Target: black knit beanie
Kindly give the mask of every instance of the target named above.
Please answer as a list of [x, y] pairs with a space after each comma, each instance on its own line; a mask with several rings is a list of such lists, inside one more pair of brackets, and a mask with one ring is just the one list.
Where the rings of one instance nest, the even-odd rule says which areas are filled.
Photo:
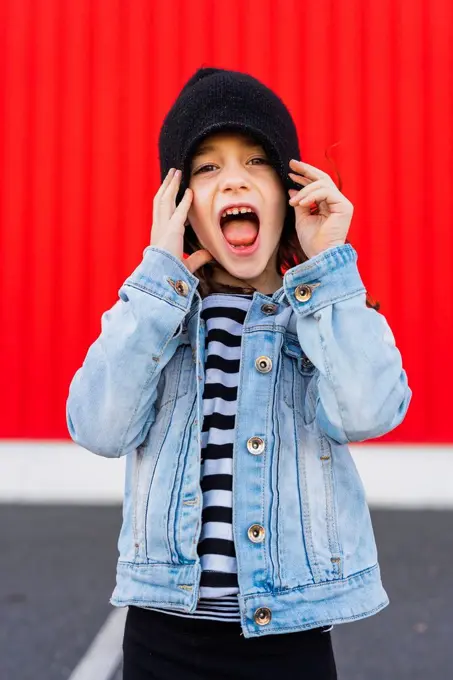
[[[301, 159], [296, 127], [290, 113], [284, 103], [271, 89], [247, 73], [210, 67], [199, 68], [183, 87], [163, 122], [159, 137], [159, 150], [161, 177], [162, 182], [172, 166], [183, 171], [180, 188], [176, 200], [177, 206], [190, 182], [190, 163], [192, 155], [201, 140], [210, 134], [222, 130], [243, 132], [250, 135], [262, 145], [286, 190], [291, 188], [302, 189], [288, 177], [290, 158]], [[192, 250], [185, 241], [185, 252], [189, 254]]]

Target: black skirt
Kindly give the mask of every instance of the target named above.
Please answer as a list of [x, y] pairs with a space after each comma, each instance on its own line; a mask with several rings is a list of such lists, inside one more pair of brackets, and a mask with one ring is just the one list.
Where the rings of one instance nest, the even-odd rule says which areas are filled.
[[337, 676], [330, 631], [320, 628], [300, 632], [271, 635], [254, 638], [244, 638], [239, 623], [187, 618], [131, 606], [127, 613], [123, 644], [123, 680], [254, 680], [258, 677], [280, 680], [337, 680]]

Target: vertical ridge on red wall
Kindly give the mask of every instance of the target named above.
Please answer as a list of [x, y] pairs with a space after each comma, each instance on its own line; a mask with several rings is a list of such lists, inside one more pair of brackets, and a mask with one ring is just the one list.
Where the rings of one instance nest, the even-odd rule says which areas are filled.
[[29, 80], [31, 45], [31, 22], [30, 1], [20, 7], [18, 3], [1, 3], [2, 20], [0, 24], [5, 37], [0, 43], [2, 87], [0, 91], [2, 123], [0, 138], [2, 154], [0, 169], [1, 214], [0, 219], [0, 273], [1, 369], [2, 381], [0, 419], [3, 436], [20, 434], [21, 429], [21, 415], [27, 407], [23, 362], [27, 347], [26, 333], [28, 316], [27, 294], [30, 283], [27, 279], [27, 263], [30, 255], [27, 245], [28, 229], [30, 224], [29, 203], [29, 177], [31, 165], [28, 159], [30, 136], [30, 85]]
[[423, 67], [426, 101], [424, 151], [425, 170], [422, 184], [417, 193], [424, 208], [420, 230], [416, 236], [422, 244], [423, 269], [420, 275], [417, 300], [419, 308], [425, 318], [425, 346], [417, 341], [417, 357], [421, 364], [430, 365], [424, 369], [426, 376], [423, 404], [426, 411], [427, 430], [444, 441], [453, 441], [453, 424], [449, 413], [450, 387], [453, 382], [453, 365], [450, 358], [453, 341], [453, 234], [449, 207], [453, 178], [453, 5], [449, 2], [426, 2], [424, 3], [425, 39], [427, 47]]
[[80, 356], [80, 348], [84, 343], [86, 348], [99, 325], [96, 312], [90, 310], [90, 292], [93, 286], [90, 275], [93, 256], [91, 246], [93, 179], [93, 107], [94, 89], [93, 85], [94, 31], [92, 12], [93, 3], [82, 3], [62, 2], [62, 15], [61, 38], [65, 47], [60, 57], [61, 65], [61, 97], [60, 101], [61, 135], [59, 142], [62, 157], [61, 170], [61, 213], [59, 227], [59, 250], [55, 264], [55, 296], [57, 300], [57, 314], [59, 321], [53, 331], [57, 336], [59, 350], [53, 361], [58, 366], [59, 376], [53, 416], [59, 423], [67, 394], [68, 357]]
[[302, 4], [296, 0], [173, 0], [0, 0], [0, 287], [1, 369], [0, 437], [66, 438], [65, 403], [69, 382], [100, 330], [101, 314], [115, 303], [120, 285], [139, 262], [150, 237], [153, 199], [159, 186], [158, 135], [163, 118], [182, 85], [200, 65], [248, 71], [269, 85], [285, 100], [297, 123], [303, 160], [333, 173], [326, 151], [340, 172], [344, 192], [356, 207], [349, 238], [358, 251], [360, 272], [371, 295], [379, 299], [400, 347], [414, 396], [406, 422], [386, 439], [396, 441], [452, 442], [453, 430], [447, 409], [453, 370], [448, 354], [453, 341], [453, 241], [448, 205], [453, 177], [453, 4], [448, 0], [307, 0]]
[[60, 30], [59, 3], [34, 2], [31, 6], [30, 22], [31, 26], [31, 45], [29, 69], [29, 137], [27, 141], [28, 183], [28, 212], [26, 275], [29, 282], [26, 292], [26, 350], [22, 358], [22, 378], [27, 388], [25, 394], [27, 406], [21, 414], [21, 426], [42, 436], [52, 427], [55, 390], [55, 382], [58, 378], [58, 366], [56, 362], [59, 344], [56, 332], [58, 320], [55, 314], [55, 265], [58, 255], [55, 248], [59, 214], [60, 178], [59, 132], [60, 126], [59, 103], [59, 66], [62, 49], [59, 42]]

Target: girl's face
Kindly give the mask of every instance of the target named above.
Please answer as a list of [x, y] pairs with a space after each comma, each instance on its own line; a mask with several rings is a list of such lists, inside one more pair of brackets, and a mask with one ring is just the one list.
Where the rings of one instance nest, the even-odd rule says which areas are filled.
[[[215, 270], [214, 278], [220, 282], [232, 285], [242, 285], [247, 282], [263, 293], [275, 292], [282, 284], [282, 279], [276, 269], [276, 258], [287, 206], [285, 192], [279, 176], [272, 166], [262, 146], [254, 140], [240, 133], [218, 132], [202, 140], [191, 160], [190, 187], [193, 192], [193, 199], [188, 214], [188, 219], [199, 241], [227, 271]], [[252, 206], [259, 218], [259, 227], [250, 220], [234, 220], [222, 230], [220, 223], [220, 214], [231, 204], [237, 205], [246, 204]], [[234, 249], [228, 242], [236, 244], [253, 239], [257, 231], [257, 236], [249, 254], [239, 248]]]

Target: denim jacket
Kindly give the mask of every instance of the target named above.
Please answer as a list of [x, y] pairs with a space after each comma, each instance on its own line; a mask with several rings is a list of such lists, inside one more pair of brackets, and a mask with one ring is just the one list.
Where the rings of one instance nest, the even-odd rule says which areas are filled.
[[[243, 328], [234, 446], [233, 527], [237, 561], [241, 623], [244, 637], [290, 632], [351, 621], [375, 614], [390, 602], [381, 581], [375, 541], [364, 489], [347, 444], [378, 437], [398, 426], [406, 415], [411, 396], [400, 353], [384, 316], [365, 305], [366, 292], [357, 268], [357, 253], [350, 244], [330, 248], [285, 273], [282, 287], [271, 296], [255, 292]], [[199, 595], [200, 565], [197, 549], [201, 526], [200, 452], [203, 405], [205, 331], [197, 279], [180, 260], [161, 248], [146, 247], [142, 262], [120, 288], [118, 301], [102, 315], [101, 331], [71, 383], [67, 404], [67, 421], [72, 440], [96, 454], [107, 457], [127, 456], [116, 585], [110, 601], [115, 606], [133, 605], [194, 612]], [[258, 524], [260, 540], [249, 529]]]

